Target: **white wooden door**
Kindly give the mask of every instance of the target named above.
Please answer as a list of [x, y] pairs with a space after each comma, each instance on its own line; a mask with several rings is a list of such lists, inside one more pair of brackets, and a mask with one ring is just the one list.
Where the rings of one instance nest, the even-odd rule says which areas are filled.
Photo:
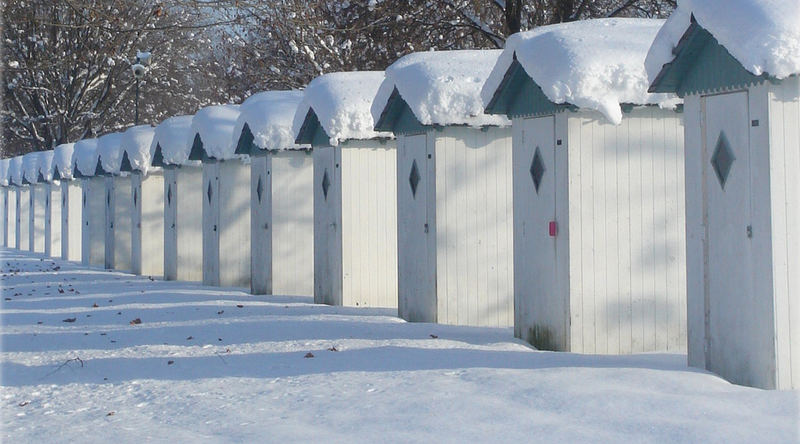
[[114, 225], [115, 201], [114, 185], [113, 178], [109, 177], [105, 179], [105, 241], [104, 245], [105, 249], [105, 256], [104, 267], [107, 269], [114, 269], [115, 234]]
[[178, 279], [178, 248], [177, 225], [177, 169], [173, 167], [164, 169], [164, 243], [164, 278], [167, 280], [174, 280]]
[[131, 225], [131, 270], [133, 274], [142, 274], [142, 184], [143, 176], [140, 172], [136, 172], [131, 175], [131, 200], [132, 204]]
[[219, 162], [203, 163], [203, 237], [203, 285], [220, 286], [219, 247], [219, 218]]
[[429, 193], [436, 188], [431, 185], [433, 164], [432, 152], [428, 147], [427, 134], [417, 134], [400, 137], [397, 154], [398, 246], [398, 314], [404, 319], [415, 322], [437, 322], [436, 266], [435, 255], [432, 262], [430, 254], [435, 252], [435, 226], [430, 202], [435, 202], [435, 197]]
[[514, 265], [515, 323], [519, 335], [540, 349], [565, 350], [566, 327], [562, 310], [564, 301], [558, 301], [556, 264], [557, 256], [556, 243], [559, 227], [556, 218], [556, 177], [558, 173], [555, 160], [554, 116], [524, 120], [520, 137], [521, 143], [514, 147], [513, 155], [514, 207]]
[[272, 294], [272, 234], [273, 230], [272, 211], [272, 176], [271, 172], [272, 154], [267, 154], [251, 157], [251, 243], [251, 294]]
[[752, 232], [751, 196], [752, 198], [749, 131], [748, 92], [739, 92], [706, 97], [703, 99], [705, 127], [703, 162], [704, 212], [707, 246], [706, 256], [705, 297], [706, 368], [732, 381], [752, 385], [747, 378], [757, 372], [763, 363], [751, 359], [761, 326], [753, 319], [757, 302], [753, 293]]
[[332, 147], [315, 147], [313, 151], [314, 163], [314, 295], [315, 303], [321, 303], [333, 305], [341, 305], [342, 301], [341, 207], [341, 179], [336, 158], [336, 149]]

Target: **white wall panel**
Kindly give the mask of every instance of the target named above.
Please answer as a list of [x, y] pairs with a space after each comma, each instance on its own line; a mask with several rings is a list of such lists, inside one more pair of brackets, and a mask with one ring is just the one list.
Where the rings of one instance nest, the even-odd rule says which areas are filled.
[[31, 251], [45, 253], [45, 225], [46, 209], [49, 190], [49, 185], [45, 183], [38, 183], [31, 186], [32, 190], [32, 200], [33, 204], [31, 218], [31, 238], [32, 246]]
[[350, 141], [336, 149], [341, 151], [342, 271], [343, 305], [366, 307], [397, 307], [397, 203], [396, 180], [396, 153], [394, 140], [383, 143], [376, 141]]
[[47, 194], [45, 210], [45, 254], [52, 257], [61, 257], [61, 223], [62, 219], [61, 214], [61, 187], [59, 183], [51, 183], [47, 185]]
[[313, 160], [310, 153], [298, 151], [286, 151], [272, 155], [272, 250], [273, 254], [272, 271], [272, 285], [274, 294], [313, 295], [314, 234], [313, 209]]
[[26, 185], [19, 188], [18, 199], [18, 227], [18, 249], [29, 251], [31, 246], [30, 238], [31, 228], [30, 218], [32, 205], [31, 204], [31, 194], [29, 185]]
[[7, 222], [8, 226], [6, 227], [7, 233], [7, 246], [10, 248], [18, 248], [17, 224], [18, 214], [18, 198], [19, 196], [16, 187], [9, 187], [7, 194], [7, 205], [8, 211]]
[[133, 173], [131, 187], [133, 208], [132, 209], [131, 267], [134, 274], [153, 276], [164, 276], [164, 177], [162, 171], [158, 170], [149, 172], [144, 178], [140, 173]]
[[132, 224], [132, 201], [131, 180], [130, 176], [118, 176], [113, 178], [113, 194], [112, 198], [113, 212], [113, 263], [112, 267], [117, 270], [130, 271], [132, 254], [131, 248]]
[[249, 287], [250, 283], [250, 176], [250, 166], [238, 160], [230, 160], [219, 163], [219, 245], [219, 264], [220, 286]]
[[106, 216], [106, 198], [105, 177], [93, 177], [81, 180], [82, 190], [81, 203], [82, 207], [81, 258], [83, 264], [101, 267], [105, 266]]
[[62, 246], [61, 250], [62, 254], [62, 259], [81, 262], [82, 242], [82, 224], [83, 220], [82, 211], [82, 188], [81, 181], [75, 180], [71, 181], [62, 181], [61, 186], [61, 203], [62, 207], [61, 220]]
[[2, 186], [4, 187], [0, 187], [0, 211], [2, 214], [0, 217], [0, 244], [5, 247], [8, 247], [8, 219], [9, 215], [8, 206], [8, 187]]

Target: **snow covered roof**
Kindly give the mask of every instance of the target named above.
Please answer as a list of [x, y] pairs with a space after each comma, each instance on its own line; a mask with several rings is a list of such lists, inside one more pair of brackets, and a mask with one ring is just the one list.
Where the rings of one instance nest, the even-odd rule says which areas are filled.
[[22, 156], [17, 156], [10, 159], [8, 175], [9, 179], [11, 185], [22, 185], [23, 179], [23, 169], [22, 164], [23, 160]]
[[73, 178], [73, 164], [72, 160], [75, 143], [65, 143], [67, 144], [62, 144], [56, 147], [54, 151], [54, 161], [50, 172], [54, 174], [55, 168], [57, 168], [61, 179], [67, 180]]
[[122, 144], [122, 139], [123, 133], [116, 132], [118, 133], [109, 133], [98, 138], [97, 149], [103, 170], [108, 173], [115, 174], [119, 174], [122, 162], [123, 153]]
[[382, 127], [381, 118], [388, 110], [387, 106], [395, 89], [411, 110], [419, 122], [424, 125], [457, 125], [484, 126], [488, 125], [501, 126], [510, 125], [509, 119], [502, 115], [489, 115], [484, 113], [484, 104], [481, 98], [481, 89], [501, 54], [502, 50], [459, 50], [457, 51], [420, 52], [404, 56], [387, 68], [385, 78], [372, 104], [371, 110], [372, 116], [378, 127]]
[[800, 0], [680, 0], [677, 7], [655, 39], [646, 60], [647, 71], [651, 81], [655, 81], [663, 66], [675, 58], [673, 51], [684, 34], [689, 28], [692, 15], [697, 23], [708, 32], [749, 72], [757, 76], [767, 74], [778, 79], [782, 79], [794, 74], [800, 74]]
[[22, 161], [23, 177], [28, 183], [34, 183], [38, 182], [40, 156], [40, 152], [31, 152], [26, 154], [22, 157]]
[[539, 27], [531, 31], [514, 34], [508, 39], [504, 50], [482, 90], [482, 96], [485, 103], [490, 104], [515, 59], [551, 102], [558, 104], [570, 104], [578, 107], [597, 110], [606, 116], [612, 123], [619, 124], [623, 118], [620, 104], [658, 104], [665, 107], [676, 105], [680, 101], [672, 94], [648, 94], [649, 83], [644, 63], [648, 50], [664, 21], [651, 19], [613, 18], [580, 21]]
[[46, 182], [51, 182], [53, 179], [52, 175], [53, 171], [52, 169], [54, 157], [54, 153], [53, 149], [52, 150], [40, 152], [39, 159], [38, 171], [37, 176], [41, 178]]
[[9, 186], [9, 176], [10, 158], [4, 158], [0, 160], [0, 186]]
[[121, 148], [126, 154], [132, 170], [147, 173], [149, 166], [150, 168], [152, 154], [155, 148], [152, 144], [156, 130], [151, 125], [139, 125], [127, 129], [122, 135]]
[[227, 159], [234, 157], [235, 145], [232, 145], [233, 131], [240, 113], [238, 105], [226, 104], [206, 107], [198, 111], [193, 117], [190, 136], [187, 142], [191, 148], [196, 135], [199, 135], [203, 145], [203, 150], [208, 158]]
[[292, 132], [296, 139], [300, 136], [310, 110], [313, 111], [322, 128], [330, 139], [332, 146], [350, 139], [365, 139], [394, 137], [391, 133], [375, 131], [371, 110], [371, 105], [384, 78], [383, 71], [365, 71], [363, 72], [342, 72], [326, 74], [313, 79], [304, 91], [303, 99], [294, 116]]
[[187, 143], [187, 140], [191, 140], [193, 136], [192, 129], [192, 122], [193, 116], [189, 115], [171, 117], [165, 120], [156, 126], [153, 139], [151, 145], [151, 152], [155, 155], [156, 147], [160, 147], [161, 154], [165, 164], [180, 165], [187, 163], [191, 147], [191, 142]]
[[75, 176], [80, 175], [86, 177], [91, 177], [95, 175], [99, 154], [97, 149], [98, 139], [92, 138], [94, 139], [85, 139], [75, 142], [73, 154], [73, 164], [76, 168], [72, 171]]
[[245, 123], [254, 137], [253, 144], [262, 150], [302, 149], [309, 146], [296, 144], [292, 128], [293, 119], [298, 106], [303, 98], [303, 91], [266, 91], [254, 95], [245, 100], [240, 107], [240, 113], [233, 131], [233, 147], [237, 146]]

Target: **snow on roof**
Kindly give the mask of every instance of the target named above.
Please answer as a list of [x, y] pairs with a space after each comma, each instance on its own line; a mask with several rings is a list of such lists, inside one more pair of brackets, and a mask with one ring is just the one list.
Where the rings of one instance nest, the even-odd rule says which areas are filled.
[[80, 174], [86, 177], [94, 176], [96, 169], [99, 154], [97, 149], [98, 139], [92, 138], [94, 139], [85, 139], [75, 142], [73, 156], [73, 163]]
[[9, 186], [9, 176], [10, 158], [4, 158], [0, 160], [0, 186]]
[[294, 149], [304, 148], [307, 146], [295, 144], [295, 138], [292, 131], [293, 118], [297, 109], [303, 98], [303, 91], [266, 91], [254, 95], [245, 100], [240, 107], [240, 113], [233, 131], [233, 147], [237, 145], [243, 128], [246, 122], [254, 137], [253, 143], [260, 149], [269, 150]]
[[115, 174], [119, 174], [123, 156], [122, 143], [122, 133], [116, 132], [118, 133], [109, 133], [98, 138], [97, 149], [103, 170], [108, 173]]
[[11, 184], [16, 185], [22, 185], [23, 173], [23, 156], [17, 156], [10, 159], [9, 168], [9, 179]]
[[168, 118], [156, 126], [150, 152], [155, 153], [156, 146], [160, 146], [163, 159], [165, 164], [182, 165], [187, 163], [189, 154], [191, 149], [191, 142], [187, 143], [187, 140], [193, 140], [192, 125], [193, 116], [189, 115]]
[[24, 177], [29, 183], [35, 183], [38, 181], [39, 167], [40, 152], [31, 152], [26, 154], [22, 158], [22, 166]]
[[488, 125], [503, 126], [511, 124], [503, 115], [488, 115], [484, 113], [484, 104], [481, 98], [481, 89], [501, 54], [502, 50], [458, 50], [454, 51], [422, 52], [409, 54], [401, 58], [387, 68], [384, 80], [372, 104], [371, 110], [374, 121], [378, 123], [395, 88], [422, 125], [458, 125], [483, 126]]
[[512, 63], [514, 56], [525, 71], [551, 101], [558, 104], [567, 103], [583, 108], [593, 109], [602, 112], [612, 123], [619, 124], [623, 118], [620, 104], [658, 104], [667, 108], [681, 102], [673, 94], [648, 94], [649, 81], [644, 65], [644, 60], [652, 42], [664, 21], [651, 19], [611, 18], [580, 21], [539, 27], [531, 31], [514, 34], [507, 40], [505, 49], [482, 91], [484, 103], [489, 103]]
[[228, 159], [234, 157], [235, 146], [230, 142], [233, 138], [233, 131], [240, 113], [238, 105], [226, 104], [206, 107], [198, 111], [194, 116], [192, 120], [191, 132], [188, 142], [190, 149], [193, 144], [194, 136], [198, 133], [203, 144], [203, 149], [208, 157], [219, 159]]
[[152, 146], [155, 130], [151, 125], [139, 125], [127, 129], [122, 135], [121, 145], [123, 152], [127, 153], [131, 168], [135, 171], [139, 171], [146, 173], [151, 163], [151, 158], [155, 147]]
[[57, 168], [62, 179], [73, 179], [73, 165], [72, 160], [75, 143], [65, 143], [57, 146], [54, 151], [54, 159], [51, 171], [51, 175], [55, 168]]
[[657, 36], [647, 57], [646, 66], [651, 80], [655, 80], [664, 65], [674, 59], [673, 50], [689, 27], [692, 14], [700, 26], [713, 35], [716, 40], [748, 71], [757, 76], [766, 73], [775, 78], [782, 79], [794, 74], [800, 74], [800, 2], [796, 0], [680, 0], [676, 9]]
[[301, 128], [310, 109], [314, 111], [322, 127], [330, 139], [333, 146], [349, 139], [369, 139], [381, 137], [394, 137], [391, 133], [375, 131], [371, 110], [371, 105], [384, 78], [383, 71], [365, 71], [363, 72], [342, 72], [326, 74], [313, 79], [304, 91], [303, 100], [295, 113], [292, 132], [295, 137], [299, 134]]
[[53, 169], [52, 169], [54, 157], [54, 153], [53, 149], [48, 151], [40, 152], [37, 176], [41, 175], [45, 182], [52, 182]]

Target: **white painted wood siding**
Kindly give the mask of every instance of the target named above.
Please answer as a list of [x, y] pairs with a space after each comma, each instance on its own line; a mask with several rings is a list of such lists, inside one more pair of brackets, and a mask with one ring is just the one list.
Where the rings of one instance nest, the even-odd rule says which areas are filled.
[[73, 261], [81, 262], [82, 242], [82, 187], [81, 182], [75, 180], [71, 181], [62, 181], [61, 185], [62, 201], [62, 259]]
[[394, 141], [371, 141], [349, 141], [337, 148], [341, 156], [342, 272], [342, 304], [346, 306], [397, 308], [397, 202], [396, 179], [396, 145]]
[[438, 323], [503, 327], [513, 325], [513, 219], [512, 196], [512, 144], [510, 128], [490, 128], [484, 131], [461, 127], [450, 127], [432, 133], [435, 137], [435, 160], [437, 271]]
[[81, 212], [82, 218], [82, 230], [81, 234], [82, 244], [81, 258], [84, 265], [103, 267], [105, 263], [105, 250], [106, 198], [105, 179], [101, 177], [93, 177], [82, 180]]
[[38, 183], [31, 186], [32, 190], [32, 199], [33, 205], [31, 217], [31, 238], [32, 246], [31, 251], [45, 253], [45, 222], [49, 189], [49, 185], [44, 183]]
[[18, 235], [17, 231], [18, 209], [18, 198], [19, 196], [16, 187], [9, 187], [7, 194], [8, 203], [7, 204], [8, 211], [7, 222], [7, 246], [10, 248], [18, 248]]
[[203, 223], [202, 213], [203, 201], [205, 194], [203, 190], [203, 176], [201, 168], [190, 166], [183, 166], [165, 170], [165, 174], [173, 179], [167, 181], [173, 189], [164, 192], [172, 197], [165, 202], [165, 241], [164, 246], [165, 268], [167, 275], [167, 279], [195, 282], [202, 282], [202, 255]]
[[597, 113], [584, 112], [569, 114], [567, 128], [556, 128], [556, 139], [568, 146], [569, 212], [568, 217], [571, 327], [570, 331], [571, 351], [587, 353], [613, 354], [655, 351], [684, 351], [686, 347], [686, 299], [683, 143], [683, 128], [680, 115], [653, 107], [642, 107], [625, 114], [622, 125], [612, 125]]
[[19, 188], [18, 199], [18, 249], [23, 250], [30, 250], [30, 238], [31, 226], [30, 222], [31, 206], [31, 197], [30, 186], [26, 185]]
[[770, 184], [772, 204], [772, 275], [775, 301], [774, 308], [776, 343], [777, 373], [776, 387], [782, 389], [800, 389], [800, 185], [795, 175], [800, 169], [800, 78], [794, 76], [769, 87], [769, 118], [759, 124], [769, 128], [769, 152]]
[[113, 217], [113, 261], [112, 268], [117, 270], [126, 271], [130, 271], [132, 254], [131, 250], [132, 222], [132, 201], [131, 180], [131, 176], [118, 176], [113, 178], [113, 193], [112, 197]]
[[140, 173], [133, 173], [131, 189], [133, 206], [131, 250], [132, 254], [131, 265], [133, 274], [163, 277], [164, 271], [164, 177], [162, 171], [156, 170], [143, 177]]
[[272, 253], [273, 257], [272, 268], [272, 286], [274, 294], [291, 295], [313, 295], [314, 266], [313, 161], [311, 153], [300, 151], [284, 151], [272, 155]]
[[220, 163], [219, 178], [219, 189], [220, 193], [219, 208], [219, 218], [220, 228], [219, 247], [220, 285], [238, 287], [250, 287], [250, 165], [245, 164], [238, 160], [229, 160]]
[[61, 257], [62, 229], [61, 231], [62, 216], [61, 185], [54, 183], [48, 184], [48, 198], [46, 204], [46, 220], [45, 224], [46, 238], [45, 252], [48, 256], [55, 257]]
[[272, 215], [272, 154], [262, 152], [260, 156], [251, 156], [251, 187], [250, 191], [251, 205], [251, 286], [250, 290], [252, 294], [273, 294], [272, 277], [273, 258], [272, 253], [273, 226]]
[[2, 211], [2, 217], [0, 217], [0, 242], [4, 247], [8, 247], [8, 219], [9, 215], [8, 206], [8, 187], [0, 187], [0, 211]]

